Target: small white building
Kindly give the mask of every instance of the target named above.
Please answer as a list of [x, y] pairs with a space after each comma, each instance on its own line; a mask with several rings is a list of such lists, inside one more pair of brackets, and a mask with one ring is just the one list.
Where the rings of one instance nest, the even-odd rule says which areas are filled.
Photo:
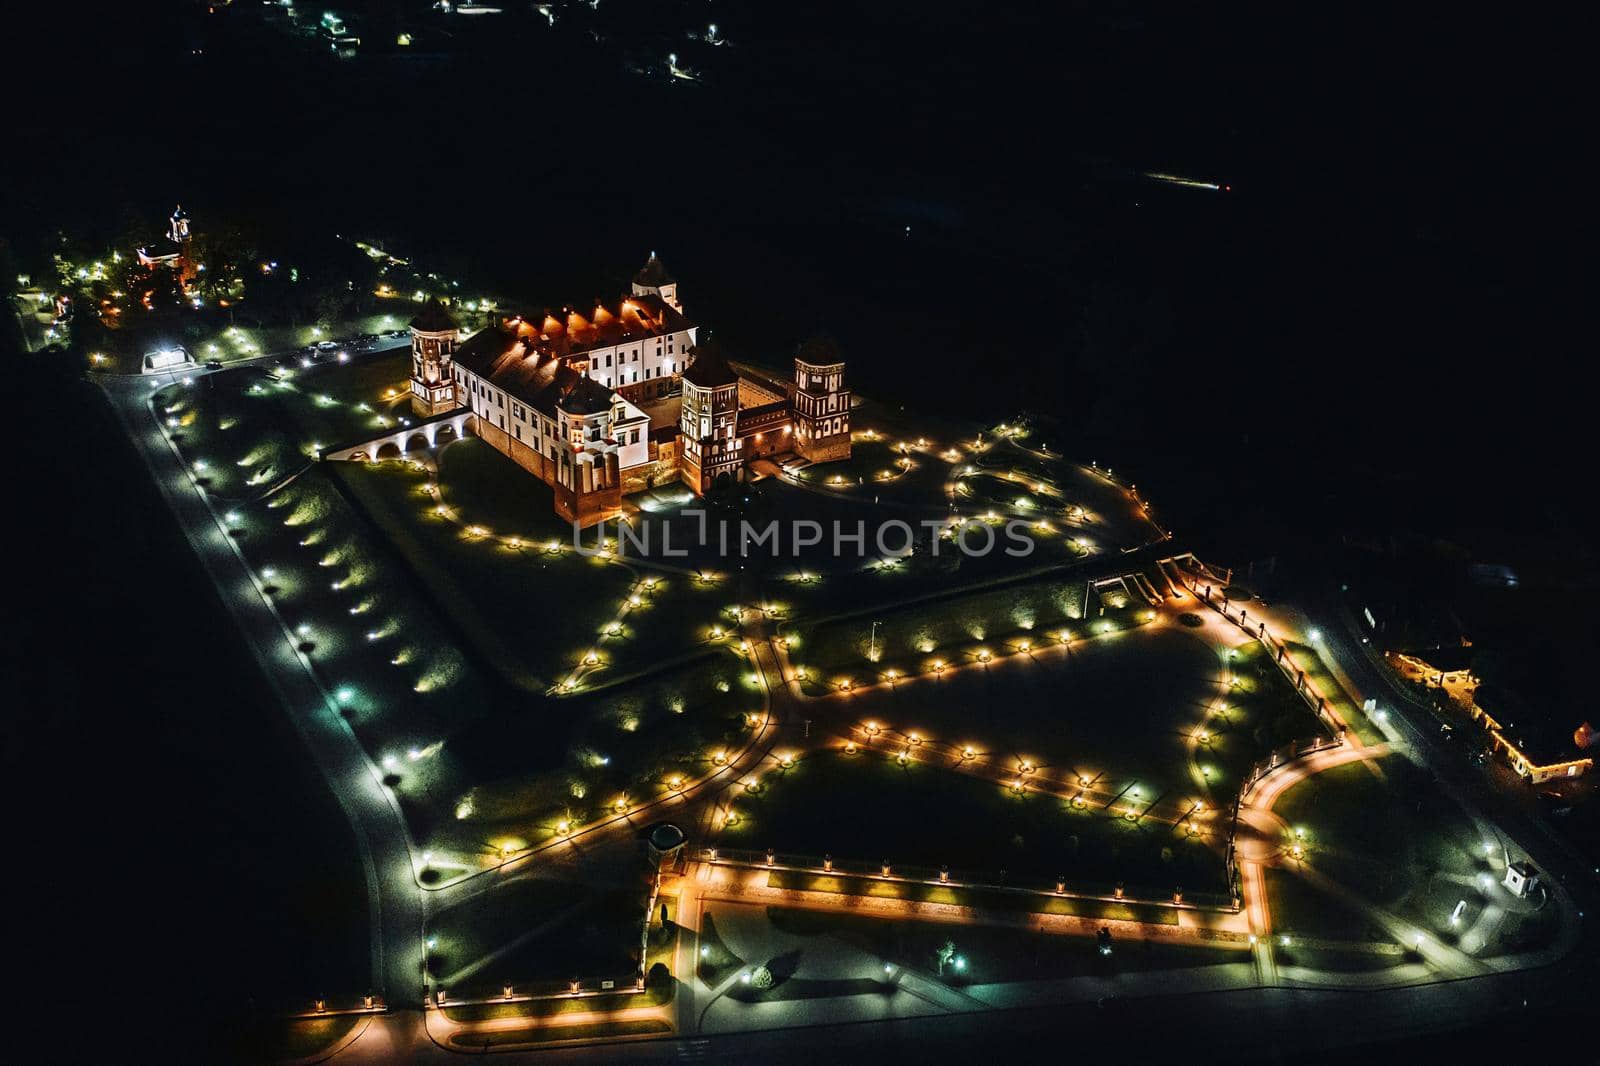
[[182, 345], [148, 352], [142, 358], [141, 373], [156, 373], [180, 370], [195, 366], [195, 361], [190, 353]]
[[1532, 864], [1524, 860], [1511, 863], [1506, 870], [1503, 885], [1517, 897], [1524, 898], [1531, 894], [1538, 882], [1539, 872]]

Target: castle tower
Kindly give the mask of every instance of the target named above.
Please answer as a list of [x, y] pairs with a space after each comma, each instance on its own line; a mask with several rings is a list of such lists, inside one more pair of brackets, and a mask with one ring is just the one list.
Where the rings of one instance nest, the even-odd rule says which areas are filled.
[[667, 272], [654, 251], [652, 251], [646, 264], [635, 276], [632, 283], [632, 293], [637, 296], [648, 295], [658, 295], [664, 302], [682, 313], [682, 307], [678, 298], [678, 284]]
[[452, 363], [453, 355], [459, 343], [459, 326], [442, 304], [435, 300], [428, 303], [410, 322], [412, 345], [411, 405], [414, 413], [420, 417], [427, 417], [451, 410], [461, 405], [457, 398]]
[[795, 452], [803, 458], [816, 463], [848, 458], [851, 452], [850, 411], [851, 394], [843, 383], [844, 362], [835, 343], [830, 338], [817, 337], [802, 345], [795, 359], [795, 390], [792, 397]]
[[713, 342], [696, 346], [694, 360], [682, 373], [683, 400], [680, 415], [680, 478], [697, 494], [705, 496], [721, 478], [737, 481], [742, 470], [740, 444], [737, 434], [738, 400], [738, 378]]

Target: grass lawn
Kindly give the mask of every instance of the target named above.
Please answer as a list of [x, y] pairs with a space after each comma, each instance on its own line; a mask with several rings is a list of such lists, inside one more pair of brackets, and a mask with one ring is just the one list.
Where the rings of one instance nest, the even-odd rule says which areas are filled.
[[1258, 642], [1252, 641], [1233, 647], [1228, 666], [1234, 680], [1228, 692], [1204, 726], [1206, 761], [1215, 768], [1215, 782], [1236, 784], [1242, 781], [1254, 763], [1271, 751], [1292, 742], [1310, 740], [1329, 732]]
[[1008, 585], [1001, 588], [880, 611], [872, 615], [816, 625], [801, 624], [789, 634], [798, 641], [791, 656], [822, 680], [832, 680], [836, 674], [867, 680], [897, 666], [902, 674], [922, 671], [926, 660], [946, 654], [947, 649], [964, 648], [986, 641], [1031, 640], [1041, 647], [1063, 629], [1071, 630], [1081, 619], [1083, 583], [1074, 579], [1058, 578]]
[[[842, 727], [870, 721], [892, 734], [894, 746], [910, 735], [958, 748], [966, 746], [1008, 767], [1024, 760], [1059, 778], [1086, 777], [1100, 790], [1138, 786], [1147, 798], [1163, 794], [1169, 802], [1198, 798], [1215, 807], [1229, 801], [1250, 765], [1278, 745], [1319, 734], [1316, 720], [1278, 675], [1247, 676], [1239, 688], [1224, 695], [1220, 654], [1188, 627], [1161, 622], [1073, 640], [1066, 653], [1049, 643], [1062, 627], [1080, 636], [1087, 628], [1075, 622], [1016, 630], [1016, 622], [1046, 620], [1059, 603], [1051, 586], [1031, 586], [931, 605], [920, 612], [888, 612], [878, 630], [883, 659], [870, 665], [871, 620], [863, 619], [822, 625], [790, 651], [793, 660], [806, 669], [813, 694], [835, 691], [847, 677], [857, 687], [820, 705]], [[1142, 615], [1129, 609], [1096, 620], [1090, 631], [1108, 621], [1141, 623]], [[858, 686], [881, 681], [891, 668], [911, 680], [863, 691]], [[1042, 647], [1033, 654], [1016, 653], [1024, 638]], [[962, 667], [939, 674], [929, 669], [935, 660]], [[995, 656], [987, 665], [974, 664], [980, 646]], [[978, 632], [988, 638], [982, 646], [969, 642]], [[907, 646], [933, 652], [904, 655]]]
[[[1055, 491], [1046, 498], [1072, 504], [1082, 509], [1079, 528], [1096, 541], [1111, 547], [1124, 548], [1144, 543], [1159, 535], [1157, 529], [1126, 488], [1091, 467], [1053, 454], [1046, 459], [1008, 442], [989, 449], [975, 465], [982, 469], [1010, 471], [1028, 480], [1037, 480]], [[1013, 503], [1019, 493], [1013, 491], [1008, 494]]]
[[[758, 559], [767, 598], [785, 605], [790, 617], [815, 621], [841, 614], [866, 612], [878, 606], [1050, 568], [1075, 564], [1089, 556], [1060, 526], [1007, 532], [1003, 519], [968, 521], [961, 542], [945, 536], [947, 512], [909, 511], [888, 503], [874, 505], [870, 499], [841, 499], [768, 480], [746, 519], [758, 527], [776, 520], [785, 531], [802, 521], [818, 522], [825, 535], [823, 543], [792, 555], [786, 543], [782, 559]], [[865, 535], [864, 548], [842, 538], [836, 553], [832, 530], [847, 538], [859, 528]], [[912, 535], [913, 554], [905, 558], [889, 558], [907, 549], [907, 531], [894, 522], [905, 523]], [[935, 521], [938, 533], [920, 524]]]
[[691, 775], [712, 768], [712, 754], [749, 736], [745, 714], [760, 707], [759, 691], [749, 683], [749, 672], [731, 655], [660, 673], [617, 690], [539, 702], [518, 713], [481, 720], [453, 735], [447, 750], [468, 790], [451, 798], [457, 817], [438, 827], [436, 839], [474, 853], [488, 852], [508, 841], [520, 846], [541, 843], [556, 835], [561, 819], [577, 827], [607, 814], [619, 799], [629, 805], [666, 795], [671, 774]]
[[[375, 542], [367, 526], [317, 467], [264, 501], [237, 507], [236, 541], [311, 662], [370, 756], [384, 769], [419, 837], [426, 840], [431, 826], [450, 821], [450, 804], [471, 785], [460, 776], [447, 744], [450, 737], [494, 713], [496, 689], [460, 654], [445, 625], [386, 546]], [[246, 585], [223, 593], [256, 596], [256, 589]], [[285, 642], [282, 669], [296, 669]]]
[[[665, 641], [701, 651], [699, 658], [660, 670], [658, 677], [595, 691], [588, 682], [559, 700], [507, 689], [477, 670], [478, 658], [460, 652], [463, 619], [446, 617], [400, 556], [336, 488], [329, 476], [389, 484], [403, 493], [425, 476], [409, 467], [329, 464], [309, 469], [269, 498], [237, 505], [233, 534], [330, 690], [340, 693], [343, 712], [399, 799], [418, 839], [463, 853], [470, 862], [508, 842], [521, 847], [552, 835], [559, 819], [586, 820], [619, 795], [652, 796], [669, 770], [690, 768], [739, 735], [743, 713], [761, 705], [742, 660], [726, 643], [708, 644], [669, 619], [679, 603], [704, 602], [709, 622], [723, 593], [689, 593], [693, 582], [672, 575], [644, 591], [615, 636], [602, 632], [591, 642], [602, 661], [585, 678], [618, 678], [634, 641], [661, 650]], [[572, 643], [544, 652], [555, 668], [582, 664], [570, 611], [551, 606], [611, 581], [613, 595], [625, 595], [635, 577], [622, 566], [563, 556], [526, 555], [442, 533], [439, 551], [476, 560], [474, 594], [515, 608], [525, 603], [527, 645], [560, 629]], [[442, 530], [422, 520], [409, 523], [410, 533]], [[478, 600], [461, 593], [470, 610]]]
[[293, 400], [261, 370], [244, 370], [226, 375], [211, 375], [195, 379], [191, 385], [174, 384], [155, 393], [151, 405], [202, 485], [213, 495], [229, 500], [254, 499], [310, 461], [309, 448], [292, 415]]
[[439, 481], [445, 503], [458, 511], [463, 524], [479, 524], [497, 533], [517, 535], [530, 542], [546, 543], [553, 538], [570, 545], [573, 530], [554, 510], [552, 489], [482, 440], [470, 437], [444, 448], [439, 454]]
[[434, 916], [427, 930], [436, 943], [429, 953], [428, 971], [453, 997], [472, 998], [499, 996], [507, 983], [534, 994], [561, 991], [573, 977], [590, 982], [607, 978], [629, 986], [636, 977], [646, 894], [642, 879], [639, 891], [599, 890], [576, 883], [521, 878]]
[[959, 772], [913, 762], [904, 766], [865, 751], [853, 756], [830, 749], [798, 759], [790, 770], [767, 773], [758, 792], [743, 794], [735, 806], [740, 821], [722, 831], [727, 846], [854, 860], [936, 868], [947, 864], [956, 878], [1053, 888], [1056, 876], [1064, 876], [1075, 891], [1109, 895], [1115, 883], [1124, 882], [1130, 895], [1165, 898], [1179, 885], [1191, 893], [1227, 891], [1221, 857], [1194, 839], [1181, 836], [1171, 826], [1076, 810], [1061, 800], [1036, 793], [1015, 796], [1001, 785]]
[[440, 978], [489, 954], [517, 937], [561, 916], [585, 900], [590, 893], [581, 883], [524, 877], [498, 884], [490, 890], [435, 915], [428, 922], [427, 933], [436, 943], [429, 953], [429, 968], [436, 978]]
[[1290, 871], [1271, 867], [1265, 870], [1269, 910], [1275, 935], [1330, 941], [1359, 942], [1390, 942], [1387, 934], [1361, 913], [1351, 909], [1336, 899], [1324, 894]]
[[[318, 365], [310, 369], [278, 371], [283, 380], [274, 380], [264, 366], [196, 376], [190, 384], [175, 383], [154, 394], [153, 407], [174, 435], [187, 461], [204, 463], [212, 492], [231, 499], [257, 495], [311, 459], [318, 447], [356, 439], [397, 427], [396, 416], [410, 416], [405, 401], [410, 358], [406, 349], [359, 357], [349, 364]], [[384, 395], [392, 388], [397, 398]]]
[[1285, 645], [1296, 666], [1306, 672], [1307, 681], [1326, 697], [1329, 704], [1349, 725], [1366, 744], [1378, 744], [1386, 741], [1384, 735], [1372, 725], [1360, 708], [1347, 699], [1343, 690], [1324, 664], [1316, 647], [1286, 640]]
[[[716, 650], [706, 636], [728, 600], [727, 590], [681, 575], [642, 571], [618, 561], [581, 557], [570, 548], [570, 527], [551, 537], [550, 489], [479, 440], [453, 442], [442, 451], [441, 487], [448, 506], [462, 508], [459, 520], [436, 514], [425, 474], [401, 463], [330, 464], [334, 474], [409, 562], [417, 577], [487, 661], [511, 682], [528, 692], [548, 693], [578, 673], [580, 691], [680, 658]], [[507, 521], [515, 516], [527, 519], [525, 527]], [[556, 552], [548, 548], [552, 539], [564, 546]], [[595, 664], [584, 663], [592, 651]]]
[[1062, 517], [1063, 510], [1073, 507], [1075, 502], [1065, 499], [1052, 481], [1040, 476], [1030, 476], [1028, 468], [1005, 467], [990, 469], [963, 465], [955, 489], [955, 497], [959, 508], [966, 513], [993, 511], [1028, 517]]
[[1274, 946], [1276, 962], [1285, 966], [1301, 966], [1324, 971], [1351, 973], [1387, 970], [1416, 960], [1397, 945], [1371, 945], [1375, 948], [1382, 947], [1392, 950], [1363, 950], [1334, 948], [1297, 943], [1292, 940], [1289, 947]]
[[1480, 835], [1466, 814], [1432, 784], [1426, 773], [1401, 757], [1391, 757], [1380, 761], [1381, 779], [1363, 764], [1353, 763], [1317, 774], [1287, 791], [1274, 810], [1297, 830], [1304, 828], [1308, 861], [1327, 876], [1443, 940], [1453, 943], [1456, 935], [1447, 918], [1458, 899], [1465, 898], [1474, 909], [1481, 898], [1474, 881], [1484, 873], [1495, 874], [1485, 859]]
[[284, 1061], [308, 1057], [331, 1048], [367, 1020], [363, 1015], [335, 1015], [315, 1018], [286, 1020], [265, 1025], [251, 1040], [249, 1054], [252, 1061]]
[[1472, 877], [1487, 869], [1478, 837], [1471, 822], [1455, 803], [1432, 786], [1425, 772], [1402, 758], [1387, 758], [1378, 764], [1384, 776], [1380, 779], [1363, 763], [1351, 763], [1314, 775], [1282, 795], [1274, 810], [1293, 827], [1304, 827], [1309, 860], [1323, 872], [1382, 906], [1395, 907], [1419, 891], [1430, 874], [1443, 871]]
[[1484, 956], [1514, 955], [1548, 946], [1556, 940], [1560, 930], [1560, 916], [1556, 907], [1549, 903], [1538, 910], [1530, 913], [1508, 914], [1485, 945], [1482, 952]]
[[[329, 470], [318, 467], [263, 502], [239, 507], [240, 546], [265, 583], [309, 655], [330, 690], [342, 695], [343, 712], [397, 796], [419, 840], [474, 861], [508, 843], [520, 848], [555, 835], [560, 819], [582, 825], [623, 795], [631, 802], [661, 793], [667, 774], [692, 770], [745, 734], [744, 714], [762, 703], [744, 660], [725, 644], [710, 648], [704, 657], [628, 684], [555, 699], [503, 690], [457, 650], [458, 639], [403, 565], [326, 479]], [[552, 565], [618, 570], [563, 556]]]

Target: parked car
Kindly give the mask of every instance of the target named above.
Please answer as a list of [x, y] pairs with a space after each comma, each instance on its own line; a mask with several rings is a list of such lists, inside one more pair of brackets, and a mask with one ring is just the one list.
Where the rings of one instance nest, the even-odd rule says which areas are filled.
[[392, 329], [384, 333], [383, 336], [392, 339], [400, 339], [407, 336], [407, 331], [403, 329]]
[[316, 344], [316, 349], [323, 352], [333, 351], [339, 347], [339, 343], [333, 340], [325, 340]]
[[223, 362], [219, 359], [209, 359], [204, 364], [208, 369], [218, 370], [223, 368]]

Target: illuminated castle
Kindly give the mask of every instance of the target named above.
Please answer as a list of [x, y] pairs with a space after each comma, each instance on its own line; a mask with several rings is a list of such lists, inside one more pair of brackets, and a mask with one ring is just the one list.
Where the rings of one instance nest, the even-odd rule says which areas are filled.
[[819, 462], [848, 457], [850, 393], [843, 383], [844, 362], [830, 341], [809, 341], [796, 357], [794, 381], [778, 382], [731, 367], [712, 343], [697, 343], [698, 327], [684, 315], [676, 283], [653, 252], [626, 296], [582, 311], [572, 308], [509, 318], [460, 342], [458, 326], [441, 305], [431, 303], [410, 323], [413, 340], [411, 394], [414, 413], [430, 419], [464, 407], [471, 410], [470, 430], [553, 488], [557, 513], [583, 526], [620, 516], [625, 495], [680, 480], [698, 494], [745, 479], [750, 461], [770, 457]]

